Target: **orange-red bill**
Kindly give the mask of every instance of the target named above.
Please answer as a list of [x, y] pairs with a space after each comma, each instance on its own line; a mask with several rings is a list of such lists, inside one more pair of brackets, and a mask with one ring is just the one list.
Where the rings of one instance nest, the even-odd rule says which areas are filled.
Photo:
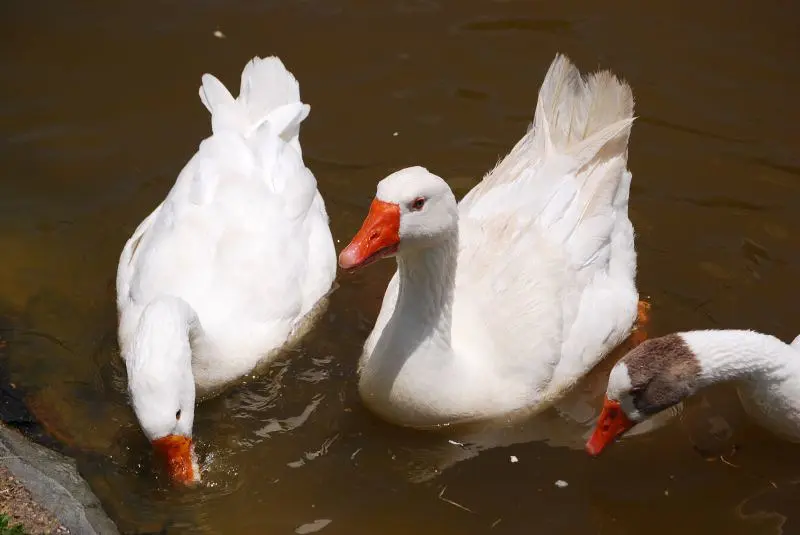
[[365, 266], [396, 252], [399, 244], [400, 210], [398, 205], [375, 199], [371, 204], [369, 212], [360, 229], [348, 245], [339, 255], [339, 264], [343, 269], [354, 270]]
[[612, 443], [616, 438], [624, 433], [634, 426], [634, 422], [632, 422], [621, 408], [619, 402], [604, 397], [604, 405], [593, 433], [585, 447], [587, 454], [594, 456], [599, 455], [605, 447]]
[[157, 454], [165, 464], [170, 477], [173, 482], [184, 484], [186, 485], [194, 483], [198, 478], [196, 476], [192, 453], [192, 438], [179, 435], [167, 435], [151, 442], [154, 447]]

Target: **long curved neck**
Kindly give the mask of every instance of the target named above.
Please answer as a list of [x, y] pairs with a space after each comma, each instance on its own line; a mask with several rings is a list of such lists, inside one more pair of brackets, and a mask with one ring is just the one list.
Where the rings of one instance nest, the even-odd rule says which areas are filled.
[[[478, 346], [453, 337], [454, 306], [463, 306], [455, 302], [456, 274], [458, 265], [459, 235], [455, 230], [435, 247], [403, 252], [398, 257], [398, 295], [393, 312], [360, 370], [359, 390], [365, 403], [385, 419], [407, 426], [427, 428], [467, 420], [496, 417], [518, 406], [522, 392], [509, 390], [509, 382], [495, 372], [495, 362]], [[470, 332], [462, 333], [460, 324], [456, 323], [457, 335], [480, 343], [481, 335], [470, 338]]]
[[140, 375], [150, 379], [159, 375], [164, 378], [179, 376], [186, 373], [192, 374], [192, 345], [203, 338], [203, 332], [196, 314], [190, 305], [180, 298], [169, 296], [162, 296], [148, 303], [144, 308], [138, 318], [138, 322], [132, 333], [132, 337], [123, 344], [123, 356], [127, 364], [129, 376], [135, 381]]
[[693, 353], [700, 367], [698, 387], [722, 381], [739, 380], [765, 382], [781, 382], [788, 379], [800, 377], [800, 355], [795, 347], [789, 345], [773, 336], [745, 330], [709, 330], [680, 333]]
[[450, 422], [455, 415], [466, 415], [472, 412], [472, 397], [464, 395], [464, 389], [470, 389], [469, 368], [458, 359], [452, 348], [452, 320], [458, 247], [458, 235], [456, 229], [443, 242], [432, 247], [404, 252], [397, 257], [399, 286], [395, 307], [360, 374], [359, 388], [364, 402], [388, 420], [405, 425], [424, 426], [437, 425]]
[[399, 274], [399, 289], [396, 309], [391, 321], [407, 340], [430, 344], [439, 351], [449, 350], [451, 342], [452, 314], [458, 246], [458, 231], [455, 229], [435, 246], [404, 253], [397, 259]]

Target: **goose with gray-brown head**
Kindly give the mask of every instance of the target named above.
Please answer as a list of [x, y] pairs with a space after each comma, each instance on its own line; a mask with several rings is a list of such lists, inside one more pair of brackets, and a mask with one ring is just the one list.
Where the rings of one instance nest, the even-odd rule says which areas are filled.
[[800, 335], [789, 345], [773, 336], [745, 330], [702, 330], [672, 334], [646, 341], [623, 357], [611, 370], [602, 412], [586, 448], [588, 454], [597, 455], [608, 445], [635, 425], [664, 410], [675, 405], [705, 387], [716, 383], [732, 381], [737, 383], [739, 396], [747, 413], [766, 428], [787, 439], [800, 442]]

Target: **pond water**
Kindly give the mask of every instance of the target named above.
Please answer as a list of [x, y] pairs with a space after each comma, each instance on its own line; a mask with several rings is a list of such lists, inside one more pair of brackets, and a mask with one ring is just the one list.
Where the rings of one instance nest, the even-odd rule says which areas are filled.
[[129, 2], [7, 0], [0, 7], [0, 163], [0, 330], [7, 381], [41, 422], [47, 437], [76, 458], [81, 471], [123, 533], [233, 533], [418, 534], [551, 533], [555, 534], [800, 533], [800, 448], [774, 438], [744, 417], [734, 390], [723, 386], [699, 395], [669, 425], [623, 442], [594, 460], [581, 450], [609, 367], [600, 367], [571, 398], [525, 427], [476, 429], [453, 436], [407, 431], [381, 422], [361, 406], [355, 389], [357, 357], [377, 312], [393, 264], [386, 261], [355, 275], [341, 274], [327, 314], [294, 355], [272, 366], [268, 373], [199, 406], [195, 423], [198, 451], [206, 468], [204, 486], [190, 490], [172, 489], [152, 468], [150, 449], [128, 407], [115, 337], [114, 280], [119, 251], [137, 224], [160, 201], [211, 126], [197, 95], [201, 74], [209, 71], [234, 88], [244, 65], [251, 56], [278, 54], [300, 80], [302, 99], [313, 107], [302, 133], [303, 152], [327, 203], [339, 249], [359, 227], [380, 178], [400, 167], [418, 163], [445, 177], [461, 196], [518, 140], [532, 117], [539, 85], [555, 52], [564, 52], [584, 71], [607, 67], [631, 82], [637, 102], [629, 162], [634, 176], [630, 212], [637, 234], [640, 292], [653, 302], [651, 335], [696, 328], [752, 328], [790, 339], [799, 332], [795, 287], [800, 277], [800, 207], [798, 7], [785, 0], [747, 1], [721, 9], [698, 2], [561, 2], [450, 0], [359, 1], [351, 0]]

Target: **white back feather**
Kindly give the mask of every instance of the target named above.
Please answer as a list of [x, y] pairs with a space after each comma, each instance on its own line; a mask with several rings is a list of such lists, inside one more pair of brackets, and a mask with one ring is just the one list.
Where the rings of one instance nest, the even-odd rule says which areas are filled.
[[[626, 170], [628, 137], [633, 120], [633, 97], [630, 87], [609, 72], [600, 72], [583, 79], [575, 66], [562, 54], [552, 62], [539, 93], [535, 117], [530, 129], [511, 151], [460, 203], [462, 251], [459, 260], [459, 285], [479, 302], [480, 309], [493, 311], [486, 318], [490, 331], [503, 333], [502, 345], [509, 356], [509, 370], [536, 367], [530, 376], [534, 390], [560, 391], [578, 379], [629, 333], [636, 312], [635, 263], [632, 228], [626, 211], [631, 174]], [[532, 360], [528, 349], [533, 343], [545, 358]], [[470, 291], [465, 288], [486, 285], [491, 286], [483, 291]]]
[[273, 56], [265, 58], [255, 57], [245, 66], [242, 72], [239, 96], [235, 100], [223, 84], [211, 74], [204, 74], [199, 92], [201, 100], [212, 115], [212, 130], [215, 134], [225, 130], [232, 130], [245, 137], [250, 137], [261, 128], [264, 123], [269, 123], [271, 134], [280, 136], [296, 150], [300, 153], [299, 136], [299, 125], [308, 115], [310, 107], [300, 101], [299, 85], [296, 79], [285, 67], [279, 58]]
[[117, 282], [121, 346], [131, 345], [144, 306], [166, 294], [182, 299], [196, 312], [206, 336], [198, 341], [202, 351], [194, 351], [195, 378], [203, 389], [250, 371], [257, 361], [285, 342], [295, 325], [329, 289], [335, 275], [335, 254], [323, 200], [316, 189], [316, 180], [303, 161], [299, 145], [299, 125], [307, 117], [310, 107], [300, 101], [298, 82], [277, 57], [255, 58], [243, 69], [240, 95], [235, 99], [216, 76], [203, 75], [199, 98], [211, 113], [213, 135], [202, 141], [195, 156], [186, 164], [163, 203], [139, 226], [121, 254]]

